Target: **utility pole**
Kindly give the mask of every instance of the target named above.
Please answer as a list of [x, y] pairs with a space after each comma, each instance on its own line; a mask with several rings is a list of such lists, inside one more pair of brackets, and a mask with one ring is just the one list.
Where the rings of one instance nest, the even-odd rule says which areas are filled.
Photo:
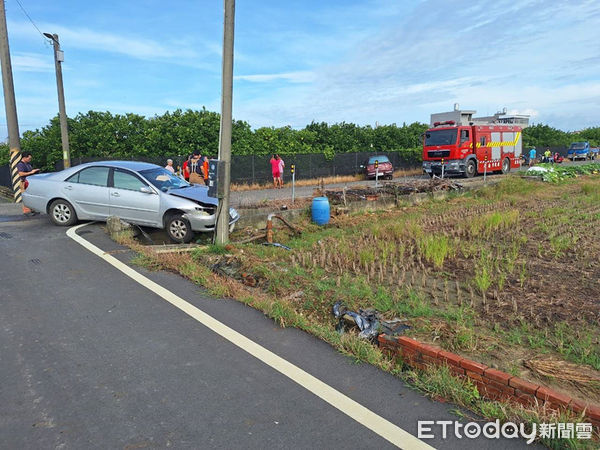
[[63, 86], [62, 72], [62, 68], [61, 64], [64, 60], [64, 54], [60, 49], [59, 39], [57, 34], [44, 33], [45, 36], [53, 41], [54, 55], [59, 107], [59, 115], [61, 131], [61, 136], [63, 155], [63, 168], [67, 168], [71, 166], [70, 161], [70, 156], [68, 134], [68, 129]]
[[20, 135], [19, 132], [11, 63], [4, 0], [0, 0], [0, 54], [5, 108], [9, 139], [10, 159], [10, 167], [14, 199], [16, 203], [22, 203], [22, 195], [20, 179], [18, 172], [17, 165], [21, 159]]
[[222, 75], [222, 94], [221, 117], [219, 141], [219, 160], [223, 161], [223, 167], [222, 182], [224, 187], [216, 227], [216, 245], [225, 245], [229, 240], [229, 210], [230, 188], [231, 147], [232, 127], [232, 102], [233, 80], [233, 56], [234, 32], [235, 0], [224, 0], [224, 29]]

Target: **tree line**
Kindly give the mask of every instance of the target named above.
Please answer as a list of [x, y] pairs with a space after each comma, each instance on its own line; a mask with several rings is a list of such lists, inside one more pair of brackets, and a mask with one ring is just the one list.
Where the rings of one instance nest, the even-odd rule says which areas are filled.
[[[220, 113], [203, 110], [178, 110], [149, 118], [131, 113], [121, 115], [108, 112], [89, 111], [68, 119], [68, 123], [71, 158], [143, 159], [156, 160], [171, 158], [182, 158], [196, 150], [212, 156], [217, 156], [219, 135]], [[324, 122], [313, 122], [302, 129], [294, 129], [289, 126], [281, 127], [263, 127], [253, 130], [247, 122], [234, 119], [232, 133], [232, 155], [305, 154], [321, 154], [330, 159], [336, 154], [351, 152], [388, 152], [399, 151], [412, 154], [418, 160], [421, 156], [422, 135], [429, 125], [416, 122], [399, 126], [395, 124], [374, 127], [342, 122], [330, 125]], [[24, 132], [21, 139], [22, 150], [32, 152], [36, 167], [52, 170], [57, 162], [62, 161], [62, 152], [59, 117], [55, 116], [48, 125], [36, 130]], [[577, 140], [590, 140], [594, 145], [600, 143], [600, 127], [587, 129], [574, 134], [566, 132], [544, 125], [538, 124], [525, 129], [523, 133], [524, 147], [555, 147], [568, 146], [570, 142]], [[7, 144], [0, 144], [0, 165], [8, 164], [9, 153]]]

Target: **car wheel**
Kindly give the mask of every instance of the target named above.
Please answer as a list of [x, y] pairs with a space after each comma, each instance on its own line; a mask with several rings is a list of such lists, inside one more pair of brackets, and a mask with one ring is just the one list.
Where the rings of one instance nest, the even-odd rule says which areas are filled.
[[193, 239], [194, 233], [191, 228], [189, 221], [180, 214], [176, 214], [169, 217], [166, 222], [166, 231], [170, 239], [175, 242], [180, 243], [189, 243]]
[[62, 226], [69, 226], [74, 225], [77, 221], [77, 216], [75, 211], [72, 205], [68, 201], [61, 199], [53, 201], [50, 205], [49, 210], [49, 215], [51, 220], [55, 225]]
[[507, 174], [510, 170], [510, 162], [509, 158], [505, 158], [503, 161], [502, 166], [502, 172], [503, 174]]
[[476, 163], [474, 159], [470, 159], [467, 163], [466, 167], [465, 176], [468, 178], [472, 178], [477, 172], [477, 168]]

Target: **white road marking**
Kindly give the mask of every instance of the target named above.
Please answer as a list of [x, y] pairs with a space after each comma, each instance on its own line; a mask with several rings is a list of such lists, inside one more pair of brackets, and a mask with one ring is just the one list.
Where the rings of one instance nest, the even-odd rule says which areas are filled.
[[82, 224], [68, 229], [66, 234], [71, 238], [91, 252], [98, 256], [129, 277], [173, 305], [213, 331], [295, 382], [356, 421], [395, 445], [406, 450], [434, 449], [416, 437], [368, 409], [315, 377], [244, 336], [181, 298], [165, 288], [144, 276], [75, 233], [78, 229], [89, 224]]

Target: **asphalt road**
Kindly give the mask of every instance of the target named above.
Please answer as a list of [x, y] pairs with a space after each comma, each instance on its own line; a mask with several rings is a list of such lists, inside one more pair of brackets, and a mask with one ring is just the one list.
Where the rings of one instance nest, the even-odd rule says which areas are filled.
[[[1, 275], [0, 336], [0, 449], [74, 448], [368, 448], [377, 449], [393, 447], [388, 441], [241, 348], [223, 338], [69, 238], [64, 229], [51, 225], [45, 216], [24, 219], [12, 205], [0, 205], [0, 271]], [[261, 313], [233, 300], [213, 298], [200, 288], [172, 273], [147, 271], [136, 267], [137, 271], [238, 332], [305, 371], [411, 434], [417, 435], [417, 420], [459, 420], [453, 405], [434, 402], [405, 386], [402, 381], [369, 365], [355, 363], [326, 344], [299, 330], [280, 328]], [[441, 439], [440, 434], [426, 443], [436, 448], [497, 449], [526, 447], [523, 440]], [[134, 255], [108, 239], [100, 226], [92, 224], [81, 229], [80, 236], [126, 263]], [[419, 448], [407, 441], [403, 448]]]

